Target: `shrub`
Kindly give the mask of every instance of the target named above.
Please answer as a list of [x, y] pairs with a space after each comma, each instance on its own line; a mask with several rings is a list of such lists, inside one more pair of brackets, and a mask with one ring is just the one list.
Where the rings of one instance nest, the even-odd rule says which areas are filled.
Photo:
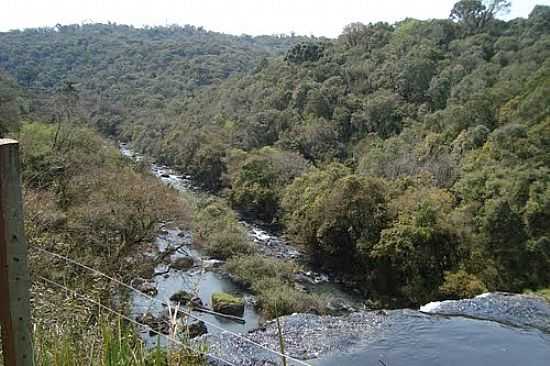
[[325, 302], [321, 297], [303, 292], [294, 288], [294, 284], [293, 275], [297, 267], [294, 263], [280, 261], [280, 260], [255, 255], [237, 258], [233, 258], [227, 262], [226, 269], [231, 273], [238, 277], [241, 282], [251, 289], [257, 296], [259, 308], [269, 317], [280, 316], [290, 314], [297, 312], [309, 312], [313, 311], [319, 313], [325, 312]]
[[243, 284], [250, 287], [254, 282], [264, 278], [274, 278], [282, 282], [291, 282], [296, 267], [293, 263], [285, 262], [275, 259], [256, 255], [248, 256], [233, 258], [226, 263], [226, 269], [231, 273], [238, 277]]
[[326, 311], [325, 306], [325, 301], [319, 296], [303, 292], [296, 289], [292, 284], [276, 278], [270, 278], [266, 277], [256, 281], [252, 286], [252, 290], [257, 294], [258, 304], [267, 317], [271, 317], [287, 315], [294, 313], [301, 313], [308, 312], [323, 313]]
[[443, 285], [441, 285], [439, 289], [441, 294], [452, 299], [456, 299], [471, 298], [482, 293], [487, 292], [487, 288], [481, 280], [475, 276], [461, 269], [455, 272], [446, 272]]
[[237, 217], [233, 211], [225, 204], [222, 201], [214, 199], [208, 199], [202, 202], [199, 202], [196, 215], [193, 220], [193, 231], [195, 240], [204, 245], [208, 255], [221, 259], [225, 259], [240, 255], [247, 255], [253, 253], [253, 248], [243, 227], [238, 221]]
[[253, 253], [253, 248], [247, 238], [245, 233], [238, 229], [230, 229], [230, 231], [220, 231], [209, 235], [206, 245], [206, 251], [208, 255], [218, 259], [225, 259], [240, 255], [249, 254]]

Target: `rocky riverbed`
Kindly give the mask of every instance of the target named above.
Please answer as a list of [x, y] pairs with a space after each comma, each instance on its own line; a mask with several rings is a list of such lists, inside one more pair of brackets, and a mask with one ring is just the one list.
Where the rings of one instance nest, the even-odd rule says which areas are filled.
[[[313, 365], [341, 365], [345, 366], [390, 365], [424, 366], [429, 365], [497, 365], [501, 366], [524, 365], [543, 366], [550, 360], [550, 304], [543, 299], [521, 295], [493, 293], [466, 300], [444, 302], [423, 307], [423, 312], [414, 310], [368, 311], [356, 312], [341, 316], [320, 316], [312, 314], [295, 314], [281, 318], [287, 354]], [[201, 340], [210, 344], [210, 351], [238, 365], [280, 365], [280, 357], [247, 342], [224, 334], [202, 336]], [[251, 332], [246, 336], [255, 342], [276, 350], [280, 349], [277, 327], [274, 322], [269, 322], [262, 328]], [[427, 310], [442, 313], [451, 313], [454, 315], [428, 314]]]

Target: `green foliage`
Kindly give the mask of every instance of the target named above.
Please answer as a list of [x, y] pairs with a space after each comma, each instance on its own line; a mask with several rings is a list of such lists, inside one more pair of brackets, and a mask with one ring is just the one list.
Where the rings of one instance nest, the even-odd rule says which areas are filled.
[[206, 199], [202, 202], [199, 202], [193, 220], [193, 228], [194, 240], [204, 245], [208, 255], [212, 256], [216, 258], [224, 259], [242, 255], [251, 254], [253, 249], [245, 230], [239, 222], [234, 212], [225, 204], [221, 200], [211, 199]]
[[[8, 103], [0, 106], [1, 132], [16, 128], [22, 111], [39, 111], [58, 123], [47, 127], [23, 126], [23, 139], [36, 139], [24, 158], [25, 179], [37, 197], [43, 195], [44, 215], [35, 218], [34, 231], [43, 232], [57, 228], [94, 228], [114, 252], [142, 236], [135, 227], [150, 225], [131, 212], [141, 212], [131, 193], [100, 187], [95, 176], [115, 184], [115, 174], [98, 174], [103, 163], [117, 168], [121, 181], [153, 203], [147, 193], [139, 190], [123, 163], [95, 150], [103, 143], [90, 137], [86, 130], [66, 125], [70, 119], [76, 124], [89, 119], [93, 126], [120, 139], [131, 141], [138, 149], [193, 176], [199, 186], [226, 196], [235, 208], [267, 221], [282, 219], [287, 235], [315, 255], [313, 259], [358, 281], [375, 296], [407, 304], [487, 290], [517, 290], [549, 287], [549, 211], [550, 133], [549, 104], [550, 60], [549, 7], [537, 5], [528, 19], [496, 20], [497, 15], [509, 7], [509, 1], [461, 0], [452, 9], [451, 19], [405, 20], [392, 25], [351, 23], [336, 41], [294, 37], [232, 37], [189, 27], [136, 28], [101, 24], [0, 33], [0, 66], [22, 85], [56, 90], [55, 103], [27, 103], [9, 77], [0, 79], [0, 97], [7, 95]], [[193, 233], [215, 255], [224, 259], [252, 251], [235, 215], [220, 202], [200, 203]], [[264, 285], [250, 284], [269, 299], [291, 291], [282, 280], [265, 279]], [[165, 217], [155, 210], [142, 209], [149, 218]], [[116, 214], [116, 224], [103, 218], [112, 208]], [[101, 204], [89, 210], [88, 196]], [[90, 175], [78, 173], [82, 166], [89, 167]], [[73, 85], [71, 94], [63, 86]]]
[[511, 5], [510, 1], [504, 0], [494, 0], [486, 1], [485, 3], [479, 0], [461, 0], [455, 4], [450, 14], [450, 18], [458, 21], [464, 24], [465, 27], [468, 32], [473, 32], [481, 30], [491, 21], [494, 20], [494, 16], [500, 12], [508, 10]]
[[323, 197], [324, 194], [331, 189], [335, 181], [350, 174], [351, 170], [340, 164], [332, 164], [323, 170], [314, 168], [306, 174], [296, 179], [287, 188], [284, 193], [281, 203], [284, 213], [284, 221], [287, 228], [287, 232], [298, 242], [302, 244], [312, 243], [316, 243], [316, 226], [310, 224], [315, 220], [311, 209], [316, 206], [316, 202]]
[[451, 299], [460, 299], [471, 298], [487, 291], [486, 286], [474, 275], [468, 273], [463, 270], [459, 270], [455, 272], [446, 272], [444, 282], [440, 289], [441, 294]]
[[208, 190], [216, 190], [220, 188], [222, 175], [224, 174], [225, 167], [222, 161], [224, 154], [223, 148], [221, 146], [211, 145], [205, 145], [198, 149], [189, 167], [189, 171], [194, 177], [197, 182], [203, 187]]
[[233, 274], [246, 286], [251, 287], [258, 279], [265, 278], [270, 278], [285, 283], [291, 283], [293, 280], [293, 275], [296, 269], [295, 265], [289, 262], [283, 262], [270, 258], [257, 255], [250, 256], [231, 258], [226, 264], [226, 269]]
[[[117, 150], [89, 129], [73, 126], [65, 126], [60, 130], [51, 125], [36, 123], [23, 124], [18, 137], [22, 145], [23, 180], [29, 189], [27, 195], [29, 204], [45, 204], [39, 200], [41, 196], [50, 197], [54, 200], [50, 218], [37, 216], [33, 232], [42, 232], [47, 233], [51, 225], [63, 224], [61, 231], [66, 230], [70, 232], [96, 254], [105, 256], [113, 261], [152, 234], [156, 223], [167, 220], [188, 221], [189, 213], [183, 201], [169, 188], [157, 182], [155, 178], [133, 169], [126, 164]], [[57, 137], [57, 145], [53, 144]]]
[[249, 256], [233, 258], [226, 263], [226, 269], [231, 273], [246, 286], [250, 288], [256, 295], [259, 306], [266, 315], [271, 318], [277, 316], [287, 315], [297, 312], [325, 312], [325, 301], [321, 298], [315, 295], [305, 293], [294, 288], [294, 272], [298, 269], [293, 263], [280, 261], [276, 259], [256, 255], [254, 256]]
[[274, 219], [279, 209], [279, 203], [281, 192], [294, 178], [301, 175], [306, 168], [307, 162], [298, 154], [267, 147], [255, 152], [252, 152], [234, 160], [231, 175], [231, 188], [230, 200], [233, 206], [250, 216], [259, 218], [268, 222]]
[[374, 280], [379, 291], [385, 294], [394, 294], [414, 304], [422, 303], [437, 296], [437, 291], [443, 280], [444, 272], [455, 267], [460, 258], [458, 237], [454, 228], [449, 222], [453, 204], [453, 197], [444, 190], [419, 187], [412, 185], [392, 200], [389, 207], [395, 218], [393, 225], [383, 230], [377, 243], [370, 248], [369, 254], [378, 264], [378, 273], [374, 273]]
[[242, 298], [237, 297], [230, 294], [221, 292], [217, 292], [217, 293], [212, 294], [212, 303], [223, 302], [223, 303], [238, 304], [242, 304], [243, 301]]
[[530, 295], [534, 295], [542, 297], [548, 301], [550, 301], [550, 289], [539, 289], [541, 290], [531, 291], [529, 290], [525, 292]]
[[402, 117], [400, 111], [400, 101], [398, 96], [391, 92], [386, 90], [380, 90], [370, 95], [366, 101], [364, 107], [363, 113], [354, 113], [351, 123], [356, 131], [364, 133], [363, 137], [367, 133], [375, 133], [381, 137], [386, 138], [399, 133], [401, 129], [401, 121]]
[[21, 89], [17, 86], [15, 82], [3, 73], [0, 73], [0, 137], [2, 137], [9, 132], [17, 129], [19, 125], [19, 121], [22, 110], [26, 104], [23, 98]]
[[385, 194], [383, 182], [378, 179], [346, 175], [345, 168], [334, 165], [326, 171], [318, 171], [314, 170], [298, 179], [288, 187], [283, 200], [283, 207], [286, 213], [285, 221], [290, 232], [295, 240], [303, 244], [313, 255], [315, 259], [324, 265], [352, 271], [357, 267], [361, 267], [362, 263], [359, 255], [360, 247], [371, 245], [377, 241], [386, 221]]
[[287, 53], [285, 57], [285, 61], [289, 63], [296, 64], [300, 64], [306, 62], [314, 62], [319, 60], [323, 55], [323, 46], [319, 44], [309, 42], [307, 43], [300, 43], [291, 48]]

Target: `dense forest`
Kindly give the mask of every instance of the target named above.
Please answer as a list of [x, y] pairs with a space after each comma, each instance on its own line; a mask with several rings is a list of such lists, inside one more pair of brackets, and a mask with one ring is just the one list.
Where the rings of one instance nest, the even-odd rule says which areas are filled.
[[165, 27], [142, 29], [116, 25], [62, 26], [0, 34], [0, 66], [5, 72], [0, 89], [2, 128], [17, 128], [15, 115], [45, 109], [41, 103], [25, 104], [16, 83], [27, 92], [61, 101], [47, 106], [51, 121], [80, 120], [114, 138], [130, 142], [139, 150], [190, 175], [205, 189], [217, 193], [242, 213], [280, 226], [287, 236], [309, 252], [314, 262], [349, 279], [370, 296], [390, 305], [414, 305], [440, 298], [460, 298], [491, 290], [520, 291], [550, 287], [550, 7], [536, 6], [527, 19], [499, 20], [496, 16], [510, 4], [505, 1], [460, 0], [447, 19], [419, 20], [407, 19], [395, 24], [349, 24], [336, 40], [286, 36], [268, 37], [228, 36], [189, 27]]
[[28, 91], [50, 95], [54, 92], [59, 92], [69, 84], [79, 90], [79, 104], [87, 119], [103, 132], [112, 135], [118, 133], [123, 123], [138, 120], [154, 120], [160, 125], [182, 111], [181, 100], [204, 86], [217, 83], [233, 74], [253, 69], [264, 58], [284, 53], [289, 47], [307, 38], [295, 36], [232, 36], [209, 31], [189, 25], [164, 27], [140, 28], [111, 24], [98, 24], [69, 25], [0, 33], [0, 67], [17, 79], [18, 83]]

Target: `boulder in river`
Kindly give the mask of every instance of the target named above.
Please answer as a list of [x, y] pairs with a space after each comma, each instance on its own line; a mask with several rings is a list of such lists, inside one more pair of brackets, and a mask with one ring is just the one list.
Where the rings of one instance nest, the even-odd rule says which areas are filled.
[[147, 312], [140, 315], [135, 320], [140, 323], [145, 325], [150, 328], [149, 333], [152, 336], [156, 335], [158, 331], [158, 333], [169, 334], [170, 328], [170, 324], [167, 317], [163, 316], [162, 314], [158, 317], [149, 312]]
[[179, 257], [174, 260], [171, 265], [172, 268], [179, 270], [187, 270], [193, 267], [194, 263], [194, 261], [193, 257], [187, 256], [183, 257]]
[[172, 295], [170, 298], [170, 301], [177, 302], [181, 304], [186, 304], [190, 302], [193, 298], [192, 294], [184, 290], [180, 290]]
[[138, 290], [151, 296], [153, 296], [157, 295], [158, 291], [154, 283], [154, 282], [141, 279], [135, 279], [137, 280], [133, 281], [133, 286]]
[[207, 333], [208, 333], [207, 327], [203, 321], [198, 321], [192, 323], [188, 325], [186, 330], [187, 330], [189, 337], [189, 338], [193, 338], [198, 337]]
[[212, 294], [212, 307], [214, 311], [219, 313], [237, 316], [242, 316], [244, 313], [244, 302], [242, 298], [227, 293], [220, 292]]

